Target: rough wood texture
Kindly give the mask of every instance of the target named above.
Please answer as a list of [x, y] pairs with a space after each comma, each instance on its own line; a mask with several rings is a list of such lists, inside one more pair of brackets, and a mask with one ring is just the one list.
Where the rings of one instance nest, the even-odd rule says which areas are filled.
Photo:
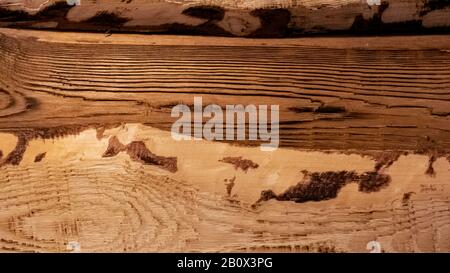
[[[364, 191], [356, 184], [351, 183], [339, 189], [336, 196], [321, 196], [322, 192], [333, 191], [327, 185], [310, 193], [316, 197], [316, 201], [308, 201], [296, 194], [286, 201], [272, 199], [260, 200], [261, 194], [270, 190], [280, 195], [291, 187], [311, 183], [310, 174], [326, 181], [326, 176], [338, 179], [345, 170], [360, 174], [374, 171], [375, 161], [368, 157], [280, 149], [269, 156], [257, 148], [246, 148], [202, 141], [174, 142], [168, 133], [140, 125], [129, 124], [103, 131], [99, 140], [96, 130], [87, 130], [78, 135], [50, 140], [37, 139], [30, 142], [19, 165], [0, 166], [0, 250], [5, 251], [65, 252], [69, 242], [78, 242], [82, 251], [208, 251], [365, 252], [367, 243], [374, 240], [380, 242], [383, 252], [448, 252], [450, 248], [450, 180], [449, 163], [442, 158], [435, 162], [435, 177], [426, 174], [428, 157], [416, 155], [401, 156], [388, 167], [384, 166], [380, 172], [391, 180], [387, 186]], [[177, 158], [178, 170], [174, 173], [157, 166], [134, 160], [125, 152], [105, 157], [105, 152], [114, 138], [127, 145], [133, 141], [142, 141], [149, 150], [160, 156]], [[257, 168], [244, 171], [224, 162], [228, 157], [240, 157], [258, 164]], [[7, 154], [16, 146], [17, 138], [10, 134], [1, 134], [0, 148]], [[46, 157], [35, 164], [35, 157], [45, 152]]]
[[[82, 251], [227, 251], [368, 252], [366, 243], [376, 240], [386, 252], [450, 252], [449, 90], [450, 36], [362, 38], [313, 38], [281, 40], [161, 36], [82, 34], [0, 29], [0, 251], [64, 252], [75, 241]], [[280, 104], [280, 133], [282, 148], [270, 153], [260, 151], [259, 147], [202, 141], [174, 141], [168, 131], [174, 119], [170, 118], [170, 108], [181, 102], [191, 105], [196, 94], [202, 96], [204, 104]]]
[[130, 1], [114, 0], [81, 0], [81, 5], [71, 6], [64, 0], [1, 0], [0, 5], [0, 26], [27, 28], [70, 30], [82, 30], [116, 32], [131, 32], [191, 34], [229, 36], [264, 37], [279, 37], [329, 33], [340, 34], [372, 34], [449, 32], [450, 22], [450, 2], [446, 0], [382, 0], [378, 6], [373, 0], [318, 0], [300, 1], [266, 0], [225, 1], [205, 0], [180, 1], [134, 0]]
[[5, 29], [0, 32], [1, 82], [0, 129], [41, 128], [64, 126], [70, 124], [86, 126], [93, 124], [138, 122], [169, 130], [176, 118], [170, 118], [171, 108], [179, 103], [192, 105], [194, 96], [202, 96], [204, 105], [216, 103], [222, 106], [229, 104], [280, 104], [280, 145], [300, 148], [342, 150], [395, 150], [416, 151], [433, 144], [446, 154], [450, 148], [450, 125], [448, 121], [450, 112], [450, 40], [448, 36], [410, 37], [387, 38], [380, 43], [377, 38], [316, 38], [275, 42], [268, 40], [246, 40], [206, 38], [154, 37], [118, 35], [107, 37], [101, 35], [53, 34]]

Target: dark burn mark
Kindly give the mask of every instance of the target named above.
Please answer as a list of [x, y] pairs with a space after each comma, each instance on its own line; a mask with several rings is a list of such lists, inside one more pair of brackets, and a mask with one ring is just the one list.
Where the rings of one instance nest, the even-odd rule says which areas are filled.
[[125, 18], [115, 13], [104, 11], [98, 13], [94, 16], [82, 22], [72, 22], [67, 19], [67, 14], [73, 6], [67, 5], [67, 1], [61, 1], [44, 9], [35, 15], [31, 15], [24, 11], [14, 11], [0, 7], [0, 21], [6, 23], [6, 26], [11, 27], [33, 28], [34, 22], [47, 21], [58, 22], [56, 29], [63, 30], [78, 30], [98, 32], [108, 31], [111, 35], [111, 31], [124, 32], [151, 33], [161, 33], [185, 35], [206, 35], [230, 37], [234, 36], [215, 24], [219, 21], [222, 20], [225, 12], [221, 7], [209, 6], [192, 7], [183, 11], [184, 14], [208, 20], [208, 21], [197, 26], [191, 26], [177, 23], [171, 24], [165, 24], [158, 26], [134, 27], [124, 27], [124, 24], [131, 19]]
[[130, 19], [121, 17], [117, 14], [105, 11], [103, 11], [98, 13], [94, 16], [83, 22], [100, 26], [118, 27], [121, 26], [127, 22], [130, 21], [128, 20]]
[[0, 162], [0, 167], [6, 165], [19, 165], [28, 146], [29, 141], [37, 138], [46, 139], [52, 139], [58, 137], [62, 137], [68, 135], [73, 135], [77, 134], [86, 129], [86, 127], [80, 126], [74, 126], [70, 127], [66, 127], [44, 128], [39, 128], [26, 130], [17, 132], [12, 132], [18, 137], [18, 141], [15, 147], [4, 160]]
[[427, 170], [424, 173], [430, 176], [435, 176], [436, 174], [433, 165], [436, 160], [441, 157], [448, 156], [448, 152], [443, 150], [440, 148], [440, 144], [427, 135], [424, 139], [418, 142], [416, 151], [414, 152], [417, 154], [423, 155], [427, 155], [429, 158]]
[[117, 155], [121, 152], [126, 150], [126, 146], [122, 144], [116, 136], [114, 136], [109, 139], [109, 144], [107, 148], [107, 149], [102, 156], [103, 157], [113, 157]]
[[41, 153], [37, 155], [36, 156], [34, 161], [35, 163], [40, 162], [45, 158], [46, 154], [46, 152], [42, 153]]
[[362, 174], [358, 174], [354, 171], [326, 172], [315, 172], [311, 173], [307, 171], [303, 171], [305, 177], [298, 184], [287, 189], [285, 192], [278, 195], [271, 190], [262, 191], [260, 199], [256, 203], [255, 205], [263, 201], [267, 201], [271, 199], [275, 199], [279, 201], [293, 201], [299, 203], [310, 201], [322, 201], [336, 198], [341, 188], [346, 185], [352, 183], [359, 183], [359, 191], [367, 193], [379, 191], [379, 190], [388, 186], [391, 180], [390, 176], [376, 172], [366, 172]]
[[107, 149], [101, 157], [113, 157], [123, 151], [127, 152], [131, 159], [135, 161], [150, 165], [154, 165], [171, 172], [177, 172], [177, 157], [168, 157], [158, 156], [149, 151], [144, 142], [140, 141], [134, 141], [127, 145], [123, 145], [118, 139], [118, 138], [114, 136], [109, 139], [109, 145]]
[[184, 10], [183, 10], [182, 14], [203, 19], [219, 21], [223, 19], [225, 12], [226, 11], [222, 8], [217, 6], [198, 6], [194, 7], [190, 7]]
[[20, 133], [22, 134], [17, 135], [18, 139], [17, 143], [13, 151], [10, 152], [3, 161], [0, 162], [0, 167], [7, 165], [19, 165], [23, 158], [23, 156], [28, 146], [28, 144], [31, 138], [29, 134], [24, 133]]
[[289, 10], [285, 9], [256, 9], [251, 12], [251, 15], [255, 16], [260, 18], [261, 26], [260, 28], [250, 35], [250, 37], [284, 37], [289, 35], [290, 31], [288, 25], [291, 19], [291, 14]]
[[356, 16], [352, 26], [350, 30], [353, 32], [365, 32], [363, 33], [372, 32], [377, 32], [381, 30], [383, 26], [382, 17], [382, 15], [387, 8], [389, 7], [389, 3], [384, 1], [383, 1], [379, 7], [378, 5], [378, 11], [374, 14], [372, 18], [368, 19], [364, 19], [363, 15], [361, 14]]
[[235, 183], [236, 177], [234, 177], [230, 179], [226, 179], [224, 180], [226, 188], [227, 194], [229, 196], [231, 195], [233, 187], [234, 187]]
[[28, 146], [29, 141], [36, 139], [54, 139], [60, 137], [64, 137], [70, 135], [77, 135], [83, 131], [92, 128], [96, 129], [101, 127], [108, 128], [113, 128], [118, 126], [117, 124], [101, 125], [95, 124], [90, 125], [78, 125], [64, 126], [49, 128], [34, 128], [19, 130], [17, 131], [13, 130], [8, 132], [17, 135], [18, 141], [14, 149], [4, 159], [0, 158], [0, 167], [7, 165], [19, 165], [22, 160]]
[[376, 162], [375, 167], [375, 171], [379, 171], [382, 169], [389, 168], [392, 164], [398, 160], [401, 155], [406, 155], [409, 153], [407, 152], [394, 151], [390, 151], [388, 152], [383, 152], [372, 154], [371, 156]]
[[173, 24], [167, 26], [169, 33], [189, 35], [202, 35], [225, 36], [232, 36], [232, 35], [217, 25], [216, 23], [222, 20], [226, 11], [222, 8], [217, 6], [197, 6], [195, 7], [190, 7], [182, 11], [182, 15], [183, 14], [194, 17], [208, 20], [208, 21], [197, 26], [191, 26], [177, 23]]
[[407, 204], [411, 198], [412, 194], [415, 194], [415, 192], [408, 192], [403, 194], [402, 203], [403, 205], [407, 205]]
[[27, 21], [32, 20], [35, 18], [27, 13], [27, 12], [19, 10], [12, 10], [0, 7], [0, 19], [4, 20], [13, 21]]
[[241, 157], [226, 157], [218, 161], [221, 162], [226, 163], [234, 165], [235, 169], [240, 169], [246, 172], [250, 169], [255, 169], [259, 167], [259, 165], [250, 160], [246, 159], [244, 159]]
[[[344, 185], [357, 179], [357, 174], [354, 172], [343, 171], [339, 172], [309, 173], [304, 170], [305, 177], [303, 181], [285, 191], [284, 193], [277, 195], [271, 191], [266, 191], [261, 196], [262, 200], [265, 201], [274, 198], [279, 201], [294, 201], [299, 203], [309, 201], [318, 201], [336, 198], [339, 191]], [[302, 183], [307, 179], [309, 183]]]
[[2, 158], [3, 157], [3, 153], [1, 149], [0, 152], [0, 163]]
[[[369, 34], [373, 35], [388, 34], [419, 33], [423, 33], [428, 31], [422, 24], [422, 20], [414, 20], [402, 22], [394, 23], [383, 23], [382, 16], [389, 6], [389, 2], [383, 1], [379, 7], [377, 13], [374, 14], [372, 18], [368, 19], [364, 19], [362, 14], [356, 16], [354, 21], [350, 29], [349, 28], [350, 33], [361, 34]], [[438, 32], [442, 30], [436, 27], [434, 31]]]
[[436, 176], [436, 173], [433, 166], [434, 163], [437, 159], [435, 155], [431, 155], [429, 158], [427, 170], [425, 171], [425, 175], [426, 174], [432, 177]]
[[[78, 29], [83, 28], [81, 29], [96, 31], [103, 31], [105, 27], [115, 27], [120, 28], [125, 23], [129, 21], [129, 19], [118, 16], [117, 14], [104, 11], [98, 13], [94, 16], [85, 21], [79, 23], [75, 22], [71, 22], [67, 20], [67, 14], [74, 6], [68, 5], [66, 1], [59, 1], [45, 8], [34, 15], [29, 14], [24, 11], [14, 11], [0, 7], [0, 18], [2, 21], [11, 22], [9, 26], [22, 27], [32, 27], [33, 22], [48, 21], [50, 20], [58, 23], [57, 28], [69, 30]], [[97, 28], [101, 27], [101, 29]]]
[[362, 174], [358, 177], [359, 187], [359, 191], [362, 192], [366, 193], [377, 192], [384, 188], [388, 186], [391, 180], [390, 176], [373, 171], [374, 172], [366, 172]]
[[424, 1], [424, 5], [422, 11], [420, 12], [420, 16], [423, 16], [427, 14], [432, 11], [446, 9], [444, 8], [450, 7], [450, 0], [422, 0]]
[[[0, 18], [1, 26], [24, 28], [40, 28], [33, 23], [40, 22], [57, 22], [57, 27], [47, 27], [62, 30], [73, 30], [99, 32], [107, 31], [109, 36], [112, 32], [158, 33], [185, 35], [204, 35], [229, 37], [234, 35], [218, 26], [217, 22], [223, 20], [226, 11], [219, 6], [209, 5], [189, 7], [181, 12], [185, 15], [208, 20], [204, 23], [196, 26], [191, 26], [178, 23], [153, 26], [140, 26], [128, 27], [123, 25], [131, 19], [124, 18], [117, 14], [105, 11], [99, 13], [93, 17], [83, 22], [72, 22], [67, 19], [67, 14], [73, 6], [68, 5], [66, 1], [61, 0], [46, 8], [34, 15], [29, 14], [24, 11], [15, 11], [5, 8], [0, 8]], [[421, 19], [397, 23], [382, 23], [382, 14], [389, 6], [388, 1], [383, 1], [380, 6], [374, 7], [377, 11], [372, 18], [366, 20], [362, 14], [355, 16], [354, 21], [350, 29], [340, 30], [334, 30], [321, 26], [312, 26], [309, 30], [297, 25], [290, 25], [292, 15], [288, 9], [276, 8], [258, 9], [251, 11], [252, 15], [260, 18], [261, 27], [246, 37], [258, 37], [262, 38], [312, 36], [327, 34], [332, 35], [362, 34], [369, 35], [418, 34], [426, 33], [433, 34], [448, 34], [450, 30], [448, 26], [425, 28]], [[432, 11], [444, 9], [450, 7], [450, 0], [423, 0], [423, 6], [419, 3], [417, 7], [419, 16], [423, 16]], [[121, 1], [126, 4], [132, 0]]]
[[71, 10], [72, 6], [68, 5], [66, 1], [60, 1], [46, 7], [37, 13], [33, 15], [21, 10], [15, 11], [3, 8], [0, 8], [0, 20], [5, 22], [9, 22], [8, 27], [31, 27], [34, 22], [43, 21], [48, 21], [50, 20], [58, 23], [58, 27], [61, 27], [61, 24], [67, 23], [66, 15]]
[[127, 145], [127, 152], [130, 157], [131, 158], [136, 161], [141, 161], [145, 163], [145, 164], [154, 165], [158, 166], [171, 172], [177, 172], [177, 157], [168, 157], [158, 156], [149, 151], [146, 146], [144, 142], [140, 141], [135, 141]]
[[33, 17], [36, 19], [45, 19], [45, 18], [49, 19], [53, 19], [59, 17], [65, 17], [69, 11], [72, 7], [73, 6], [68, 5], [66, 1], [55, 2], [54, 4], [47, 7], [40, 11], [35, 15]]

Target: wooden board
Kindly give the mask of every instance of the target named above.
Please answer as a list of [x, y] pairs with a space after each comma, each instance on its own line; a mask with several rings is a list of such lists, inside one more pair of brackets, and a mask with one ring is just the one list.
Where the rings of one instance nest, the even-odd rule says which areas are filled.
[[[450, 252], [449, 90], [450, 36], [434, 36], [283, 39], [279, 40], [136, 35], [71, 33], [0, 29], [0, 251], [64, 252], [74, 250], [69, 247], [75, 241], [83, 251], [217, 251], [368, 252], [367, 243], [377, 240], [385, 252]], [[262, 152], [256, 143], [246, 142], [221, 143], [202, 140], [174, 141], [169, 130], [175, 119], [170, 117], [171, 108], [178, 103], [192, 105], [195, 96], [202, 96], [204, 104], [277, 104], [280, 108], [280, 148], [272, 152]]]
[[114, 0], [78, 0], [79, 5], [67, 5], [77, 1], [61, 0], [2, 0], [0, 4], [0, 26], [23, 28], [93, 31], [108, 32], [130, 32], [187, 34], [227, 36], [264, 37], [278, 37], [326, 34], [356, 34], [431, 33], [441, 32], [449, 33], [450, 21], [450, 5], [449, 1], [433, 0], [312, 0], [305, 1], [289, 0], [254, 0], [238, 1], [194, 0], [190, 1], [176, 0], [134, 0], [130, 1]]

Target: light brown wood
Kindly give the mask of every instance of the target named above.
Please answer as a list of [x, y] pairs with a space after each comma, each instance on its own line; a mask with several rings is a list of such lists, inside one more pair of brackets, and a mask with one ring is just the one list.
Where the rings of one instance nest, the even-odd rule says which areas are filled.
[[[349, 184], [341, 189], [336, 198], [315, 202], [301, 202], [269, 200], [257, 203], [262, 191], [270, 189], [280, 194], [303, 180], [302, 170], [321, 173], [351, 170], [361, 173], [373, 170], [375, 163], [370, 157], [280, 149], [269, 156], [257, 148], [234, 147], [226, 144], [202, 142], [175, 142], [168, 133], [140, 125], [128, 124], [118, 128], [106, 130], [99, 141], [96, 130], [88, 130], [78, 135], [51, 140], [38, 139], [30, 142], [19, 166], [0, 166], [0, 248], [5, 251], [65, 252], [68, 242], [78, 242], [82, 252], [101, 251], [128, 252], [165, 251], [200, 251], [365, 252], [368, 241], [379, 241], [384, 252], [448, 252], [450, 239], [449, 163], [443, 158], [434, 163], [435, 176], [426, 175], [428, 157], [416, 155], [402, 156], [382, 172], [392, 178], [387, 187], [375, 192], [367, 193], [359, 191], [357, 184]], [[107, 149], [109, 139], [115, 136], [125, 145], [132, 141], [143, 141], [148, 149], [160, 156], [177, 157], [178, 171], [174, 173], [133, 160], [124, 152], [112, 157], [102, 157]], [[256, 163], [258, 167], [246, 172], [220, 160], [236, 155]], [[8, 152], [4, 140], [10, 139], [11, 146], [16, 145], [12, 135], [1, 135], [2, 143], [0, 148]], [[35, 157], [45, 152], [47, 156], [35, 164]]]
[[[0, 250], [7, 252], [69, 252], [68, 246], [72, 241], [78, 243], [82, 252], [211, 251], [366, 252], [369, 241], [378, 241], [385, 252], [450, 252], [449, 92], [450, 36], [423, 36], [371, 38], [322, 38], [273, 40], [164, 36], [82, 34], [0, 29]], [[204, 104], [278, 104], [280, 108], [280, 134], [282, 147], [272, 152], [264, 152], [250, 142], [217, 143], [203, 140], [175, 141], [168, 130], [175, 119], [170, 118], [170, 109], [177, 103], [193, 104], [193, 96], [202, 96]]]

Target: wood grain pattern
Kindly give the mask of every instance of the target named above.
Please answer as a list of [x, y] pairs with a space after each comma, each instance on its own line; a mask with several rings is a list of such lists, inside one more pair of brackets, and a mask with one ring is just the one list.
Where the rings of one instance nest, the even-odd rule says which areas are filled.
[[[441, 159], [435, 163], [436, 177], [425, 175], [427, 156], [402, 156], [383, 172], [393, 178], [389, 186], [379, 191], [370, 193], [359, 192], [356, 185], [349, 185], [341, 189], [336, 198], [317, 202], [267, 201], [255, 206], [261, 191], [271, 189], [279, 193], [302, 180], [302, 168], [317, 172], [348, 170], [361, 172], [373, 169], [374, 161], [366, 157], [280, 149], [269, 158], [257, 148], [246, 148], [207, 142], [174, 142], [168, 133], [140, 125], [128, 124], [104, 131], [102, 139], [98, 139], [96, 130], [88, 130], [78, 135], [47, 141], [39, 139], [31, 141], [20, 165], [0, 167], [0, 247], [1, 251], [65, 252], [68, 242], [78, 242], [83, 252], [112, 251], [116, 252], [169, 251], [218, 251], [339, 252], [355, 251], [367, 253], [366, 244], [373, 240], [379, 241], [386, 252], [448, 252], [450, 246], [449, 163]], [[112, 136], [124, 143], [133, 140], [143, 141], [150, 150], [159, 155], [177, 157], [179, 170], [173, 174], [161, 168], [136, 162], [123, 152], [114, 157], [102, 157]], [[245, 172], [219, 160], [236, 154], [259, 164], [258, 168]], [[34, 157], [46, 151], [46, 158], [35, 164]], [[232, 179], [234, 184], [230, 189], [227, 183]]]
[[354, 34], [433, 33], [440, 32], [449, 33], [450, 21], [449, 1], [433, 0], [382, 0], [378, 5], [369, 0], [311, 0], [307, 1], [265, 0], [226, 1], [204, 0], [181, 1], [139, 0], [124, 1], [120, 0], [82, 0], [80, 5], [72, 6], [68, 5], [66, 0], [1, 0], [0, 5], [0, 26], [25, 28], [114, 32], [164, 33], [251, 37], [279, 37], [324, 34]]
[[[9, 128], [54, 127], [71, 124], [86, 125], [101, 123], [139, 122], [168, 130], [176, 119], [170, 117], [171, 107], [179, 103], [192, 105], [194, 96], [202, 96], [204, 105], [215, 103], [222, 106], [229, 104], [280, 104], [280, 145], [301, 148], [341, 150], [417, 150], [432, 139], [444, 153], [450, 149], [449, 115], [450, 103], [449, 53], [450, 41], [447, 36], [430, 37], [427, 41], [431, 45], [436, 41], [441, 48], [406, 50], [386, 49], [369, 46], [376, 38], [355, 38], [355, 44], [343, 49], [338, 40], [315, 41], [316, 45], [308, 45], [308, 41], [276, 46], [264, 45], [264, 40], [257, 46], [234, 40], [234, 46], [203, 46], [177, 45], [177, 41], [168, 41], [171, 45], [151, 45], [156, 39], [149, 39], [147, 45], [114, 44], [109, 42], [113, 37], [95, 36], [97, 41], [82, 44], [38, 41], [18, 36], [8, 36], [9, 30], [3, 30], [0, 44], [2, 57], [0, 91], [3, 103], [0, 109], [0, 127], [4, 130]], [[403, 47], [420, 39], [411, 37], [404, 42]], [[32, 32], [38, 39], [46, 34]], [[406, 38], [397, 38], [397, 43]]]
[[[78, 242], [82, 252], [215, 251], [271, 252], [367, 252], [367, 242], [377, 240], [385, 252], [450, 252], [450, 167], [449, 156], [450, 36], [433, 36], [287, 39], [283, 40], [221, 38], [70, 33], [7, 29], [0, 29], [0, 252], [69, 252], [69, 242]], [[170, 117], [171, 107], [179, 103], [192, 105], [194, 96], [202, 96], [204, 104], [279, 104], [281, 148], [270, 153], [261, 151], [251, 143], [242, 142], [175, 141], [168, 130], [175, 119]]]

